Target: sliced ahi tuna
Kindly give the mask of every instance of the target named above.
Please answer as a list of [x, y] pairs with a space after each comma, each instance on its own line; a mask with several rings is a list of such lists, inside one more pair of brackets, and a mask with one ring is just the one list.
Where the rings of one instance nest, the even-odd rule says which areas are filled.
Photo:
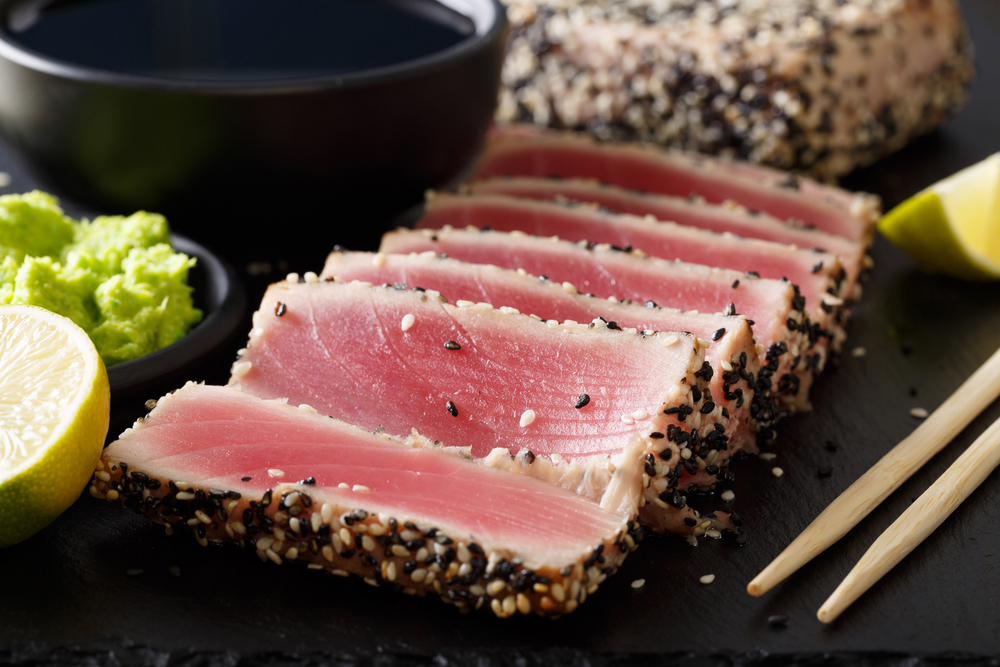
[[829, 338], [835, 350], [844, 337], [844, 289], [853, 290], [853, 281], [849, 281], [838, 258], [829, 252], [801, 249], [788, 245], [718, 233], [650, 218], [606, 212], [594, 206], [522, 199], [503, 195], [480, 195], [458, 196], [438, 194], [428, 198], [424, 214], [417, 224], [417, 228], [434, 229], [448, 226], [457, 227], [491, 228], [500, 231], [519, 231], [540, 236], [555, 236], [570, 241], [587, 241], [637, 249], [650, 256], [755, 273], [765, 278], [787, 279], [800, 290], [813, 323], [829, 334]]
[[351, 283], [321, 281], [273, 284], [265, 294], [246, 350], [234, 365], [230, 383], [260, 398], [284, 398], [294, 405], [308, 405], [322, 413], [366, 429], [403, 437], [413, 429], [445, 446], [465, 448], [473, 458], [499, 457], [509, 463], [515, 455], [518, 469], [598, 501], [604, 496], [615, 468], [631, 463], [622, 454], [639, 433], [655, 474], [668, 480], [662, 492], [651, 484], [643, 492], [647, 501], [682, 508], [687, 504], [677, 486], [684, 472], [697, 473], [702, 466], [681, 456], [686, 441], [700, 443], [704, 465], [729, 444], [724, 434], [733, 418], [707, 397], [707, 380], [714, 371], [704, 358], [705, 344], [690, 334], [628, 332], [601, 322], [582, 324], [541, 321], [507, 308], [495, 309], [487, 304], [450, 305], [437, 293]]
[[432, 445], [414, 433], [406, 441], [366, 431], [279, 401], [265, 401], [234, 389], [192, 384], [160, 399], [155, 409], [104, 450], [90, 493], [122, 504], [174, 530], [189, 530], [201, 544], [230, 543], [254, 549], [263, 562], [306, 561], [311, 568], [358, 575], [370, 583], [412, 593], [434, 593], [461, 608], [487, 607], [502, 618], [517, 613], [559, 614], [573, 611], [623, 560], [642, 533], [633, 521], [641, 480], [627, 475], [629, 465], [619, 468], [607, 509], [578, 495], [532, 478], [489, 468]]
[[804, 300], [789, 283], [728, 270], [648, 257], [637, 251], [621, 251], [609, 247], [530, 236], [519, 232], [449, 230], [412, 230], [400, 229], [383, 236], [381, 250], [386, 253], [432, 252], [475, 263], [489, 263], [572, 284], [582, 292], [605, 298], [627, 299], [640, 303], [650, 300], [662, 306], [709, 313], [734, 312], [745, 314], [753, 323], [755, 336], [766, 358], [757, 383], [758, 390], [771, 391], [786, 409], [803, 410], [809, 409], [808, 392], [814, 373], [825, 365], [826, 351], [804, 311]]
[[588, 136], [568, 133], [540, 131], [524, 127], [494, 131], [472, 175], [473, 180], [504, 176], [524, 176], [596, 179], [601, 182], [633, 190], [684, 197], [694, 194], [711, 203], [720, 204], [730, 200], [751, 209], [766, 212], [781, 220], [797, 220], [803, 224], [866, 244], [870, 242], [880, 209], [879, 199], [871, 195], [850, 193], [769, 169], [729, 162], [700, 155], [631, 144], [601, 143]]
[[657, 219], [708, 230], [791, 245], [804, 249], [820, 249], [837, 255], [848, 274], [845, 292], [855, 303], [860, 297], [859, 277], [863, 274], [867, 260], [863, 244], [840, 236], [788, 223], [762, 212], [753, 212], [731, 201], [720, 204], [710, 204], [700, 197], [679, 197], [640, 192], [603, 184], [593, 180], [521, 177], [487, 179], [466, 184], [462, 190], [476, 194], [499, 194], [531, 199], [556, 200], [562, 199], [583, 203], [594, 203], [612, 212], [643, 216], [651, 215]]
[[[770, 426], [778, 411], [771, 396], [755, 392], [756, 379], [761, 370], [750, 328], [744, 317], [695, 313], [605, 300], [579, 294], [571, 287], [491, 265], [473, 264], [426, 254], [376, 256], [368, 253], [336, 252], [330, 254], [321, 277], [391, 284], [401, 289], [432, 288], [457, 300], [464, 307], [474, 302], [504, 305], [546, 320], [588, 322], [602, 317], [609, 325], [641, 330], [688, 331], [710, 343], [705, 356], [713, 371], [704, 398], [698, 388], [692, 389], [696, 400], [710, 400], [721, 407], [726, 445], [718, 435], [713, 446], [704, 447], [700, 439], [691, 442], [689, 434], [669, 429], [663, 434], [673, 440], [682, 439], [694, 455], [694, 464], [702, 457], [706, 465], [682, 467], [676, 486], [684, 490], [693, 484], [704, 487], [719, 483], [726, 489], [731, 478], [726, 472], [730, 456], [743, 449], [756, 450], [756, 443], [772, 445], [776, 431]], [[681, 529], [676, 508], [649, 498], [640, 515], [643, 523], [660, 531]], [[651, 486], [659, 495], [670, 488], [661, 460], [657, 455], [649, 461], [653, 471]], [[524, 459], [512, 461], [505, 449], [496, 449], [487, 459], [487, 463], [520, 470]], [[579, 395], [577, 403], [590, 403], [589, 394]]]
[[337, 251], [328, 256], [321, 278], [335, 278], [344, 282], [355, 280], [413, 288], [431, 288], [462, 304], [487, 303], [496, 307], [507, 306], [543, 319], [587, 323], [599, 318], [627, 329], [666, 331], [686, 331], [711, 342], [705, 356], [714, 370], [709, 386], [712, 400], [724, 407], [734, 420], [736, 426], [727, 429], [730, 456], [746, 446], [753, 450], [757, 431], [762, 429], [762, 445], [773, 440], [773, 430], [769, 428], [777, 410], [768, 396], [755, 403], [754, 385], [747, 380], [759, 376], [760, 365], [750, 327], [744, 316], [688, 312], [629, 302], [610, 301], [580, 294], [573, 287], [493, 265], [468, 263], [431, 254], [377, 255], [366, 253]]

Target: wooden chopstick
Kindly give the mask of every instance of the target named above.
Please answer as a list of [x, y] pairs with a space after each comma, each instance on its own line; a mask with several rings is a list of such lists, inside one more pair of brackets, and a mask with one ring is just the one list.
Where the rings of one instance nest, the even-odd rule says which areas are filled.
[[939, 526], [990, 474], [1000, 463], [1000, 420], [997, 420], [878, 538], [844, 580], [819, 610], [817, 616], [821, 622], [830, 623], [861, 595], [897, 564]]
[[846, 534], [917, 470], [936, 454], [1000, 395], [1000, 350], [998, 350], [920, 425], [829, 505], [785, 550], [747, 585], [749, 595], [760, 596], [782, 581]]

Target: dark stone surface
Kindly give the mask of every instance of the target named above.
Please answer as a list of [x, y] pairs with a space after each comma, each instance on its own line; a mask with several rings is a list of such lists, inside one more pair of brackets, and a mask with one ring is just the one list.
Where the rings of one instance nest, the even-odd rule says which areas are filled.
[[[522, 617], [500, 621], [485, 613], [461, 614], [436, 600], [411, 598], [291, 565], [262, 564], [251, 552], [198, 546], [188, 537], [170, 537], [142, 518], [85, 495], [55, 523], [30, 540], [0, 552], [0, 665], [453, 665], [620, 665], [642, 663], [680, 665], [996, 665], [1000, 642], [1000, 480], [995, 473], [935, 533], [830, 627], [816, 621], [815, 611], [871, 543], [1000, 413], [998, 402], [838, 544], [760, 600], [746, 595], [745, 584], [839, 493], [917, 425], [910, 407], [935, 408], [1000, 345], [1000, 284], [974, 284], [920, 274], [909, 259], [880, 238], [871, 252], [877, 264], [850, 329], [847, 348], [866, 347], [865, 357], [846, 355], [820, 378], [813, 395], [815, 413], [792, 418], [781, 426], [777, 461], [737, 460], [736, 508], [750, 537], [743, 549], [708, 540], [694, 547], [677, 538], [650, 538], [579, 611], [556, 621]], [[1000, 149], [1000, 25], [991, 0], [964, 1], [976, 41], [979, 75], [969, 106], [937, 132], [849, 179], [848, 185], [880, 192], [889, 206], [940, 178]], [[273, 249], [266, 238], [238, 236], [226, 244], [219, 235], [206, 243], [244, 272], [252, 306], [267, 283], [290, 271], [318, 270], [329, 247], [349, 237], [354, 247], [365, 247], [366, 220], [358, 219], [345, 231], [312, 232], [294, 255]], [[239, 341], [201, 373], [209, 382], [224, 382]], [[0, 168], [14, 175], [9, 191], [27, 190], [32, 183], [0, 152]], [[210, 238], [212, 221], [187, 220], [185, 234], [202, 227]], [[768, 625], [773, 615], [787, 616], [785, 628]], [[701, 586], [699, 576], [714, 572], [715, 583]], [[786, 470], [780, 479], [769, 473], [774, 464]], [[823, 466], [833, 466], [829, 477], [816, 475]], [[647, 582], [638, 590], [629, 585], [640, 577]], [[284, 221], [274, 233], [289, 232]]]

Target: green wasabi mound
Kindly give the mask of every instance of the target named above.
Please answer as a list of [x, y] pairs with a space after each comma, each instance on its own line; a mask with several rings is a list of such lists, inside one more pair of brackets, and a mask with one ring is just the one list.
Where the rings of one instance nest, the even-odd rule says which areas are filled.
[[169, 243], [169, 228], [164, 216], [139, 211], [131, 216], [104, 216], [91, 220], [76, 221], [63, 214], [55, 197], [35, 190], [23, 195], [0, 195], [0, 304], [22, 304], [38, 306], [70, 318], [89, 334], [107, 367], [137, 358], [175, 342], [203, 317], [201, 311], [192, 306], [191, 287], [187, 285], [188, 272], [197, 260], [173, 251]]

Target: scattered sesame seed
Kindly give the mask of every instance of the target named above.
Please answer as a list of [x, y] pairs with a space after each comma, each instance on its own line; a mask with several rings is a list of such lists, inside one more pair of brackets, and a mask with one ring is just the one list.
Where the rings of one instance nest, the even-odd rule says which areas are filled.
[[761, 460], [767, 461], [771, 461], [777, 458], [777, 454], [768, 452], [763, 452], [758, 455]]
[[771, 473], [776, 477], [781, 477], [784, 473], [783, 469], [779, 467], [773, 467]]
[[268, 469], [268, 474], [273, 477], [280, 478], [285, 476], [285, 471], [278, 469]]
[[362, 493], [369, 493], [370, 491], [369, 487], [364, 485], [354, 484], [351, 491]]
[[385, 265], [386, 261], [386, 255], [381, 252], [374, 254], [372, 261], [372, 265], [377, 268], [380, 268]]
[[453, 340], [449, 340], [444, 343], [444, 347], [448, 350], [452, 351], [456, 351], [461, 349], [461, 345]]
[[574, 405], [575, 409], [580, 409], [588, 405], [590, 401], [590, 398], [588, 394], [581, 394], [577, 399]]
[[155, 399], [150, 399], [145, 402], [145, 407], [147, 410], [151, 410], [155, 408], [157, 405], [157, 400]]
[[708, 574], [700, 577], [699, 579], [700, 583], [707, 585], [713, 583], [715, 579], [715, 574]]
[[782, 628], [786, 627], [788, 620], [787, 616], [781, 615], [772, 615], [767, 618], [767, 622], [770, 628]]
[[295, 272], [291, 272], [286, 275], [285, 281], [291, 283], [297, 283], [299, 279], [299, 274]]
[[920, 419], [924, 419], [929, 416], [929, 412], [924, 408], [920, 407], [917, 407], [910, 409], [909, 414], [914, 417]]
[[9, 173], [5, 172], [0, 172], [0, 188], [4, 188], [8, 187], [11, 183], [12, 179]]
[[852, 349], [851, 353], [852, 357], [860, 358], [866, 355], [866, 348], [858, 346]]
[[735, 493], [731, 490], [726, 490], [721, 494], [720, 498], [725, 502], [731, 502], [735, 497]]
[[306, 283], [314, 283], [318, 282], [318, 276], [315, 272], [311, 271], [307, 271], [303, 276]]
[[446, 409], [453, 417], [457, 417], [458, 413], [456, 405], [450, 400], [446, 402]]
[[635, 579], [631, 584], [632, 589], [637, 589], [643, 587], [645, 583], [645, 579]]
[[402, 319], [401, 324], [401, 329], [405, 332], [409, 330], [415, 323], [415, 315], [407, 313]]
[[530, 425], [535, 420], [536, 414], [534, 411], [529, 409], [522, 414], [520, 418], [520, 425], [522, 428]]

